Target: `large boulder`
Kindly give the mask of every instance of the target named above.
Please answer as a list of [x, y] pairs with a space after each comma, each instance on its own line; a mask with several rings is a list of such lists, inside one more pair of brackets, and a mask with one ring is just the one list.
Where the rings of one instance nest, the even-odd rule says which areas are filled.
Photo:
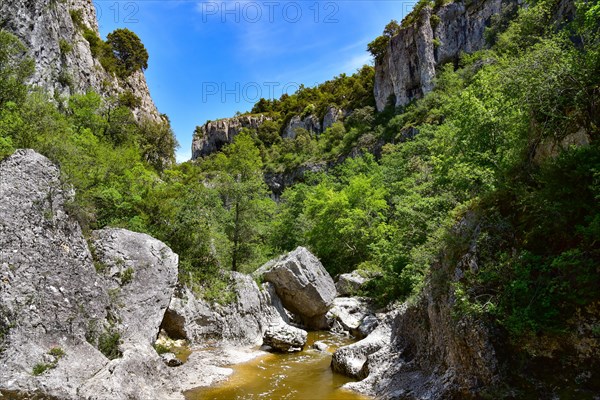
[[362, 337], [367, 336], [360, 332], [360, 328], [367, 317], [375, 317], [370, 302], [363, 298], [357, 298], [339, 297], [334, 299], [333, 306], [326, 315], [328, 323], [332, 330], [340, 333], [347, 332], [356, 337]]
[[339, 275], [337, 279], [336, 286], [337, 291], [340, 296], [349, 296], [356, 295], [361, 287], [367, 283], [368, 279], [360, 274], [358, 271], [352, 271], [354, 272]]
[[268, 282], [272, 283], [285, 308], [300, 317], [304, 325], [310, 329], [327, 329], [328, 325], [325, 316], [331, 307], [337, 294], [334, 282], [319, 260], [304, 247], [298, 247], [297, 249], [283, 256], [264, 265], [255, 274]]
[[178, 272], [178, 257], [163, 243], [145, 234], [137, 233], [122, 229], [109, 228], [92, 232], [92, 243], [96, 264], [106, 278], [106, 288], [112, 295], [113, 307], [121, 327], [121, 335], [124, 341], [141, 342], [151, 345], [155, 341], [164, 315], [175, 289]]
[[289, 321], [288, 316], [281, 303], [272, 284], [268, 283], [263, 284], [260, 288], [251, 276], [235, 272], [231, 274], [231, 289], [234, 293], [236, 298], [229, 304], [212, 304], [197, 296], [186, 287], [172, 299], [161, 326], [172, 339], [187, 339], [193, 344], [200, 344], [208, 341], [237, 346], [244, 345], [262, 345], [265, 331], [271, 326], [286, 325]]
[[350, 345], [339, 348], [333, 353], [331, 367], [334, 371], [356, 379], [363, 379], [368, 375], [369, 371], [366, 366], [368, 356], [375, 353], [383, 348], [388, 348], [392, 340], [392, 324], [396, 311], [386, 315], [376, 329], [367, 337], [357, 342]]
[[264, 335], [263, 344], [269, 346], [274, 350], [280, 352], [293, 352], [300, 351], [304, 348], [307, 338], [307, 332], [301, 329], [285, 324], [273, 326], [268, 328]]

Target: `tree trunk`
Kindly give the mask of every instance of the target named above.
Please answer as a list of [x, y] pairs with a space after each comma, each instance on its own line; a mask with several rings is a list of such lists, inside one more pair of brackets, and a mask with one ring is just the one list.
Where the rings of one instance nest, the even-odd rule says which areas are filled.
[[239, 210], [239, 202], [236, 201], [235, 206], [234, 232], [233, 239], [232, 265], [232, 271], [237, 271], [238, 254], [239, 240], [239, 217], [240, 219]]

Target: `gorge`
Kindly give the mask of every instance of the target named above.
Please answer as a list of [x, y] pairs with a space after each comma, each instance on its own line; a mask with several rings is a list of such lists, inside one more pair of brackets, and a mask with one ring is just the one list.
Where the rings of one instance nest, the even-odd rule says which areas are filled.
[[260, 99], [249, 112], [200, 124], [193, 134], [192, 161], [174, 163], [175, 138], [168, 118], [157, 110], [144, 77], [149, 55], [136, 33], [120, 28], [101, 40], [93, 4], [87, 0], [4, 0], [0, 8], [0, 399], [195, 399], [199, 398], [432, 399], [597, 399], [600, 392], [600, 202], [598, 131], [600, 124], [600, 7], [597, 2], [484, 0], [418, 2], [401, 22], [393, 21], [368, 45], [375, 63], [278, 99]]

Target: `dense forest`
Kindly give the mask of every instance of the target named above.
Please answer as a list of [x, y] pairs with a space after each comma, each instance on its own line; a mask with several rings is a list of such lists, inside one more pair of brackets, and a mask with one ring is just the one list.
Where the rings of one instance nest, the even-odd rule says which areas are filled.
[[[0, 30], [0, 159], [10, 155], [17, 148], [34, 148], [61, 166], [65, 184], [77, 189], [69, 211], [87, 231], [110, 225], [148, 233], [168, 244], [180, 257], [180, 280], [205, 297], [220, 302], [229, 301], [227, 270], [250, 272], [272, 257], [303, 244], [316, 254], [332, 275], [357, 269], [374, 278], [365, 292], [383, 303], [412, 298], [432, 275], [429, 267], [444, 260], [458, 260], [473, 247], [470, 239], [454, 235], [455, 227], [467, 218], [479, 219], [476, 245], [478, 262], [455, 287], [459, 309], [495, 324], [517, 342], [537, 333], [563, 334], [569, 331], [568, 318], [574, 310], [600, 300], [600, 153], [597, 140], [600, 121], [600, 4], [580, 1], [573, 21], [555, 23], [556, 1], [530, 1], [510, 21], [497, 19], [487, 33], [490, 49], [463, 56], [456, 64], [446, 64], [437, 77], [434, 91], [404, 107], [375, 112], [373, 94], [373, 68], [367, 65], [351, 76], [342, 75], [313, 88], [302, 87], [293, 95], [258, 102], [251, 111], [273, 117], [256, 132], [243, 132], [224, 150], [201, 160], [175, 165], [173, 155], [176, 143], [166, 115], [159, 121], [135, 119], [132, 113], [136, 100], [127, 92], [117, 98], [104, 98], [92, 92], [59, 99], [25, 85], [34, 68], [24, 45], [9, 33]], [[330, 105], [348, 111], [347, 116], [319, 135], [301, 131], [292, 139], [281, 138], [281, 131], [293, 115], [323, 114]], [[290, 187], [275, 202], [264, 181], [264, 173], [325, 161], [329, 170], [308, 175], [303, 182]], [[125, 75], [135, 68], [147, 68], [147, 52], [139, 50], [131, 62], [113, 60], [115, 73]], [[132, 40], [131, 32], [123, 32], [98, 45], [98, 49]], [[394, 34], [391, 24], [383, 36]]]

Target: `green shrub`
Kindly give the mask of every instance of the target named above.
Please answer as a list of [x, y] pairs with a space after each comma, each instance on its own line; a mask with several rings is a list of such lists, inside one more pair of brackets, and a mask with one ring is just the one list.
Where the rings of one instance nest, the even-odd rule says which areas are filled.
[[121, 340], [120, 333], [116, 331], [114, 327], [110, 327], [98, 336], [98, 350], [104, 354], [108, 359], [115, 359], [121, 357], [121, 353], [119, 347]]
[[156, 351], [159, 355], [171, 352], [171, 349], [163, 344], [155, 343], [153, 346]]
[[68, 11], [70, 12], [69, 13], [72, 21], [74, 25], [77, 29], [82, 30], [86, 28], [83, 22], [83, 10], [81, 9], [72, 9]]
[[73, 49], [72, 45], [67, 41], [63, 39], [60, 39], [59, 42], [59, 47], [60, 51], [63, 56], [70, 53]]
[[42, 374], [48, 370], [54, 368], [55, 366], [54, 364], [48, 363], [37, 363], [33, 368], [32, 373], [35, 377]]
[[134, 272], [133, 268], [129, 267], [123, 271], [120, 275], [121, 285], [122, 286], [129, 284], [133, 279]]

